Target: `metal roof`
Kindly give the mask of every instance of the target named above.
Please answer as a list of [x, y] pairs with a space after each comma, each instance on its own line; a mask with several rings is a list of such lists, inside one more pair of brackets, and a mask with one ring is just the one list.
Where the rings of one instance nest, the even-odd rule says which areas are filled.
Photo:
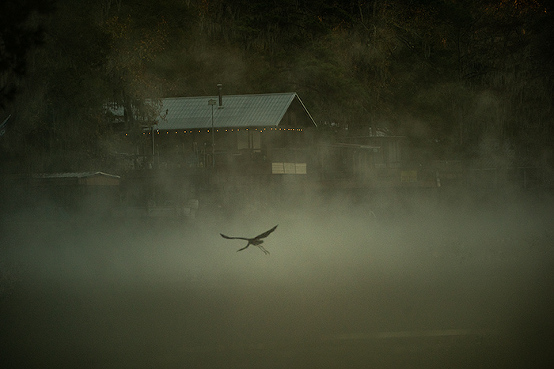
[[[238, 127], [274, 127], [278, 126], [291, 104], [295, 99], [300, 103], [308, 118], [315, 126], [313, 119], [295, 92], [287, 93], [256, 94], [246, 95], [222, 95], [222, 107], [218, 106], [219, 96], [162, 98], [161, 117], [158, 122], [157, 129], [162, 130], [193, 129], [204, 129], [212, 127], [212, 107], [213, 109], [213, 124], [215, 128]], [[215, 105], [209, 105], [209, 100], [215, 100]]]
[[102, 172], [70, 172], [66, 173], [48, 173], [36, 174], [32, 176], [35, 178], [42, 178], [46, 179], [61, 178], [87, 178], [97, 176], [109, 177], [114, 178], [120, 178], [120, 176], [106, 173]]

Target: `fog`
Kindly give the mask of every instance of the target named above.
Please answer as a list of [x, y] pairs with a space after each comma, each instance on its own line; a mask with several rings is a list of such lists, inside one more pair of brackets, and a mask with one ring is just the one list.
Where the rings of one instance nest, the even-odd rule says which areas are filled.
[[[294, 198], [284, 193], [270, 198], [253, 195], [233, 198], [227, 207], [201, 205], [197, 218], [184, 221], [110, 218], [104, 219], [69, 214], [39, 219], [32, 214], [4, 215], [2, 219], [0, 297], [2, 321], [2, 359], [11, 367], [50, 367], [147, 368], [156, 367], [303, 368], [342, 367], [411, 368], [539, 367], [551, 363], [554, 320], [552, 199], [529, 193], [517, 200], [503, 198], [449, 201], [433, 196], [374, 194], [360, 197], [304, 195]], [[220, 233], [251, 238], [277, 224], [277, 229], [263, 242], [270, 255], [266, 255], [254, 246], [237, 252], [247, 241], [222, 239]]]

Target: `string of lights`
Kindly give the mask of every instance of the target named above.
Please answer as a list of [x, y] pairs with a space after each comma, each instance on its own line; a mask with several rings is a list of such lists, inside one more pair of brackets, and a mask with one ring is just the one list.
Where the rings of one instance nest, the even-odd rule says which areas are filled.
[[[229, 132], [252, 131], [256, 131], [262, 133], [265, 131], [282, 131], [303, 132], [303, 128], [283, 128], [269, 127], [267, 128], [246, 128], [216, 129], [215, 132]], [[194, 130], [155, 130], [155, 133], [159, 135], [164, 133], [168, 134], [172, 133], [177, 134], [181, 133], [182, 134], [207, 133], [211, 133], [211, 129], [196, 129]], [[143, 132], [143, 135], [150, 135], [153, 133], [150, 131], [146, 132]], [[128, 136], [128, 132], [124, 135]]]

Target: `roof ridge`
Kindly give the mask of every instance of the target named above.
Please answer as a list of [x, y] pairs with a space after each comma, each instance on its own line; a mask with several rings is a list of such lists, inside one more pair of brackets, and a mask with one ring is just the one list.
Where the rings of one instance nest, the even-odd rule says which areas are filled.
[[[260, 96], [283, 95], [297, 95], [297, 93], [295, 92], [279, 92], [277, 93], [266, 93], [244, 94], [234, 94], [232, 95], [224, 94], [221, 96], [225, 98], [232, 97], [243, 97]], [[218, 97], [218, 95], [207, 95], [203, 96], [184, 96], [164, 97], [160, 98], [161, 100], [172, 99], [198, 99], [211, 98]]]

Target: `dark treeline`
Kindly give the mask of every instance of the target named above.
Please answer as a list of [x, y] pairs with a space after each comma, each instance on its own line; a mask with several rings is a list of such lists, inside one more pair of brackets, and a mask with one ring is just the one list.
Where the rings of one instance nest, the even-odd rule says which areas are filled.
[[[96, 168], [109, 169], [111, 156], [118, 148], [104, 104], [111, 103], [126, 109], [126, 130], [140, 132], [136, 117], [156, 117], [156, 98], [175, 96], [215, 95], [217, 83], [222, 83], [226, 94], [236, 94], [296, 91], [321, 127], [334, 126], [353, 134], [368, 134], [371, 127], [396, 135], [406, 135], [432, 159], [469, 159], [485, 154], [507, 157], [511, 165], [552, 165], [554, 127], [553, 114], [553, 6], [542, 0], [498, 0], [494, 1], [422, 0], [327, 1], [303, 0], [80, 0], [30, 1], [7, 0], [0, 5], [0, 121], [3, 125], [0, 148], [4, 170], [12, 172], [82, 170]], [[494, 149], [484, 148], [484, 142], [495, 142]]]

